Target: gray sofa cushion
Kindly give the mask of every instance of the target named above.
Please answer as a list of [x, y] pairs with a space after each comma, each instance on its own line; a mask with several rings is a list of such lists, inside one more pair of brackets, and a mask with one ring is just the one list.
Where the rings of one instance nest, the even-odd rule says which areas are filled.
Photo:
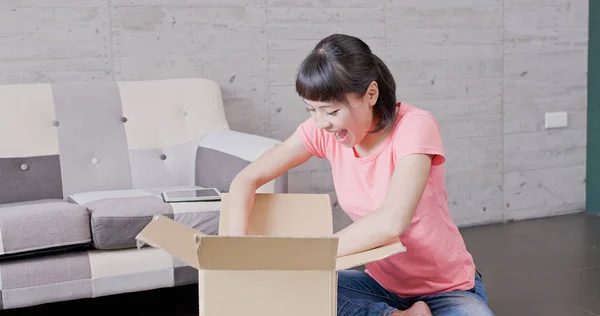
[[[223, 130], [214, 131], [204, 136], [199, 142], [195, 152], [195, 186], [206, 187], [212, 187], [216, 188], [222, 192], [228, 192], [232, 181], [236, 175], [256, 159], [267, 152], [275, 146], [280, 143], [280, 141], [255, 135], [235, 131], [228, 129], [221, 129]], [[271, 192], [282, 193], [288, 191], [287, 172], [260, 188], [259, 192]]]
[[63, 196], [62, 189], [60, 161], [58, 155], [50, 155], [46, 156], [19, 158], [0, 158], [0, 204], [49, 199], [62, 199]]
[[223, 192], [228, 192], [231, 183], [237, 174], [250, 164], [250, 162], [231, 154], [210, 148], [199, 146], [196, 152], [195, 171], [196, 169], [195, 180], [196, 185], [206, 187], [214, 187]]
[[91, 215], [91, 221], [92, 244], [94, 248], [105, 250], [135, 248], [136, 244], [135, 236], [152, 220], [153, 215], [162, 215], [207, 234], [218, 234], [219, 206], [220, 202], [176, 203], [164, 203], [160, 195], [163, 189], [147, 190], [128, 190], [98, 191], [81, 193], [70, 196], [70, 200], [88, 208]]
[[115, 198], [110, 198], [98, 200], [86, 204], [91, 213], [91, 226], [93, 237], [93, 246], [98, 249], [118, 249], [135, 247], [135, 237], [152, 219], [153, 215], [160, 214], [173, 219], [173, 213], [170, 205], [153, 196], [145, 196], [141, 197]]
[[89, 244], [91, 240], [89, 221], [89, 213], [85, 207], [59, 199], [49, 199], [26, 202], [12, 203], [0, 205], [0, 254], [5, 255], [16, 254], [74, 245]]

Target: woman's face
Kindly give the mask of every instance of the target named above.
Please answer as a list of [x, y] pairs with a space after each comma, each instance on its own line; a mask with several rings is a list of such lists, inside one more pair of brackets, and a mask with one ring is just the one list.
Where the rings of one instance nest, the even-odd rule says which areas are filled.
[[368, 131], [372, 129], [374, 124], [373, 119], [373, 106], [376, 102], [378, 93], [377, 84], [373, 82], [362, 97], [355, 94], [347, 94], [348, 104], [337, 102], [320, 102], [304, 100], [311, 115], [318, 123], [319, 128], [327, 132], [332, 134], [339, 143], [348, 148], [361, 144], [367, 135]]

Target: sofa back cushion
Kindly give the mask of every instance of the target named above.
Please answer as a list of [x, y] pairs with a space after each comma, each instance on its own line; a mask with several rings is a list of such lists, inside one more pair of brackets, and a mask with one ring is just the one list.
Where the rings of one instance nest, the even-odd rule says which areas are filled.
[[62, 197], [62, 187], [59, 154], [58, 134], [53, 122], [56, 118], [51, 86], [42, 84], [22, 84], [24, 85], [0, 86], [0, 203], [18, 202], [28, 200], [49, 199]]
[[204, 187], [212, 187], [216, 188], [221, 192], [228, 192], [230, 189], [230, 185], [237, 174], [250, 164], [250, 162], [234, 155], [215, 149], [200, 145], [197, 149], [195, 164], [196, 169], [195, 176], [195, 182], [197, 186]]
[[58, 136], [63, 190], [64, 194], [68, 195], [84, 191], [126, 189], [131, 188], [132, 184], [128, 153], [128, 148], [124, 125], [121, 119], [122, 115], [122, 108], [118, 86], [113, 82], [89, 84], [53, 84], [52, 87], [56, 118], [58, 125], [56, 129]]
[[144, 81], [73, 83], [14, 85], [0, 86], [0, 203], [18, 202], [30, 200], [53, 198], [64, 198], [74, 193], [99, 190], [109, 190], [179, 185], [194, 185], [195, 180], [194, 169], [197, 144], [205, 134], [217, 129], [228, 129], [222, 102], [220, 87], [213, 81], [199, 78]]
[[[214, 187], [218, 189], [222, 192], [228, 192], [232, 181], [238, 173], [256, 159], [281, 142], [274, 139], [252, 134], [227, 129], [212, 132], [203, 137], [199, 143], [196, 152], [195, 169], [196, 185], [202, 187]], [[287, 192], [288, 188], [287, 179], [287, 173], [284, 174], [269, 182], [260, 187], [256, 192], [273, 192], [280, 193]]]
[[220, 87], [216, 82], [206, 79], [197, 78], [193, 79], [182, 79], [118, 82], [125, 121], [124, 125], [129, 151], [129, 158], [131, 163], [132, 183], [133, 188], [146, 188], [170, 186], [187, 186], [194, 185], [194, 173], [196, 148], [202, 137], [208, 133], [220, 129], [229, 129], [225, 114]]

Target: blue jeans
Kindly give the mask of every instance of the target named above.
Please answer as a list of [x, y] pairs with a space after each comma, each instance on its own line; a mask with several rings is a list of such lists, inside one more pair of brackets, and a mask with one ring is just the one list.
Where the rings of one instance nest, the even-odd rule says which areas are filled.
[[493, 316], [494, 314], [488, 306], [488, 300], [479, 271], [475, 276], [475, 287], [467, 291], [453, 291], [436, 295], [407, 298], [402, 298], [388, 291], [381, 286], [372, 278], [363, 271], [353, 270], [338, 271], [338, 283], [337, 316], [389, 316], [394, 310], [406, 310], [416, 302], [421, 301], [426, 302], [434, 316]]

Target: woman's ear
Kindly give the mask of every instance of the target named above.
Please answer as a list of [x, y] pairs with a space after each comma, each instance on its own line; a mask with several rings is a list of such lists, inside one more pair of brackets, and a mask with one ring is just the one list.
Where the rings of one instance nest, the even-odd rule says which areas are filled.
[[372, 81], [368, 87], [365, 96], [368, 99], [366, 100], [371, 107], [375, 105], [377, 101], [379, 92], [378, 87], [378, 85], [376, 81]]

